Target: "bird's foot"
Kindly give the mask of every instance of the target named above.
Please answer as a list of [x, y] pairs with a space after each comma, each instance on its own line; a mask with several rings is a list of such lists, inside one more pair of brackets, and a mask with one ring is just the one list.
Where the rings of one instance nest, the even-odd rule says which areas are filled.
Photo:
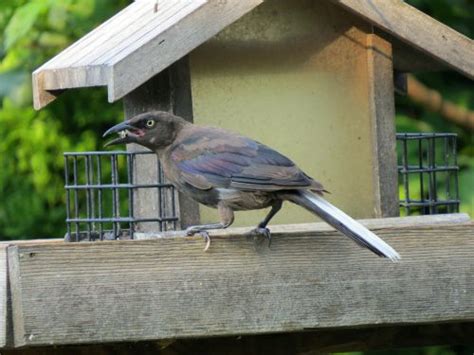
[[203, 250], [205, 253], [209, 248], [211, 243], [211, 239], [208, 232], [206, 230], [196, 229], [191, 227], [186, 230], [186, 235], [189, 236], [193, 236], [197, 234], [200, 234], [203, 238], [206, 244]]
[[255, 242], [256, 242], [261, 245], [261, 237], [263, 237], [268, 240], [268, 248], [270, 248], [272, 239], [271, 234], [269, 229], [265, 227], [256, 227], [256, 228], [247, 233], [247, 235], [253, 237]]

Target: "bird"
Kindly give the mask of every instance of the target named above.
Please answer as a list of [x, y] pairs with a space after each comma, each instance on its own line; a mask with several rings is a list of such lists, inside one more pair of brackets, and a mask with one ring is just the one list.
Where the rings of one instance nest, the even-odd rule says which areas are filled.
[[398, 262], [400, 256], [393, 248], [368, 229], [325, 199], [324, 194], [328, 192], [321, 184], [305, 173], [290, 159], [273, 149], [248, 137], [220, 128], [195, 124], [166, 111], [152, 111], [139, 114], [112, 127], [105, 132], [103, 138], [116, 132], [119, 136], [107, 142], [104, 146], [133, 143], [146, 147], [157, 154], [166, 177], [180, 192], [190, 197], [199, 203], [217, 209], [220, 221], [216, 223], [190, 226], [186, 229], [186, 235], [202, 234], [207, 241], [205, 251], [209, 246], [210, 240], [208, 230], [228, 228], [234, 221], [234, 211], [265, 209], [270, 207], [268, 214], [250, 233], [254, 235], [262, 235], [270, 239], [271, 234], [267, 226], [270, 221], [281, 209], [283, 202], [288, 201], [300, 206], [318, 216], [341, 233], [379, 256]]

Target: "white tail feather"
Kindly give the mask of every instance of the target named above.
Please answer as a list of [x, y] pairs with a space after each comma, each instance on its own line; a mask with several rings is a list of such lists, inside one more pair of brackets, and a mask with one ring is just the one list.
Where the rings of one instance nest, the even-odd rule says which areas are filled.
[[395, 250], [376, 235], [361, 224], [323, 198], [308, 191], [301, 191], [300, 194], [310, 201], [315, 205], [336, 219], [360, 238], [378, 250], [387, 257], [393, 261], [401, 259], [400, 255]]

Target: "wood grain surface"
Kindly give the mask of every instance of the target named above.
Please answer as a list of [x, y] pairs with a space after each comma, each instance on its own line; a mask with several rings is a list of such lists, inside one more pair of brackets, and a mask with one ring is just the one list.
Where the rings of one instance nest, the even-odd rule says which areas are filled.
[[334, 231], [288, 226], [275, 227], [271, 248], [244, 235], [242, 230], [211, 233], [212, 243], [209, 252], [203, 252], [204, 242], [200, 237], [173, 237], [151, 240], [72, 243], [20, 244], [9, 247], [15, 332], [15, 345], [69, 344], [271, 333], [329, 329], [339, 327], [381, 326], [407, 324], [474, 321], [474, 263], [474, 224], [470, 222], [426, 225], [417, 224], [392, 226], [386, 223], [372, 229], [402, 255], [402, 261], [397, 264], [375, 256]]
[[458, 71], [470, 78], [474, 78], [474, 44], [473, 40], [445, 25], [401, 0], [376, 0], [364, 1], [342, 0], [329, 0], [361, 16], [378, 27], [445, 64], [453, 69]]

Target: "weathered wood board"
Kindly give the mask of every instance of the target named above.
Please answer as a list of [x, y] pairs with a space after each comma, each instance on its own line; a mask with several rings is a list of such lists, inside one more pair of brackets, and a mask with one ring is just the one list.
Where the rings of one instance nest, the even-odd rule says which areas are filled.
[[7, 244], [2, 244], [4, 245], [0, 245], [0, 348], [4, 348], [7, 342], [8, 321], [7, 316], [8, 308], [7, 304], [8, 300], [8, 283], [7, 260]]
[[89, 343], [287, 332], [364, 326], [474, 321], [474, 222], [462, 222], [453, 224], [394, 226], [384, 223], [382, 228], [372, 229], [401, 253], [402, 259], [398, 264], [377, 257], [331, 230], [316, 231], [311, 229], [292, 232], [292, 226], [275, 227], [271, 248], [248, 239], [240, 232], [213, 233], [210, 251], [203, 252], [204, 242], [200, 237], [115, 242], [23, 244], [8, 247], [12, 276], [13, 316], [15, 320], [15, 346], [30, 345]]
[[391, 217], [399, 215], [397, 158], [396, 145], [395, 108], [393, 73], [393, 57], [391, 44], [375, 34], [368, 34], [367, 39], [367, 57], [369, 96], [369, 102], [372, 133], [372, 166], [374, 186], [375, 212], [376, 217]]
[[[471, 220], [468, 214], [464, 213], [455, 213], [451, 214], [428, 215], [420, 216], [395, 217], [380, 219], [381, 218], [366, 219], [358, 220], [369, 229], [402, 228], [414, 226], [429, 226], [455, 224], [470, 222]], [[306, 223], [282, 225], [272, 225], [269, 227], [272, 231], [272, 235], [293, 234], [298, 234], [307, 233], [307, 231], [322, 232], [332, 231], [334, 229], [325, 222], [317, 222], [315, 223]], [[140, 240], [166, 238], [181, 237], [184, 235], [184, 231], [171, 231], [160, 233], [135, 233], [134, 238]], [[223, 237], [237, 235], [242, 235], [248, 232], [253, 227], [235, 227], [219, 231], [218, 234]], [[62, 242], [62, 239], [57, 240]]]
[[[69, 88], [108, 85], [110, 102], [119, 99], [216, 34], [230, 24], [260, 4], [263, 0], [243, 0], [237, 1], [203, 0], [185, 1], [163, 0], [144, 0], [136, 1], [40, 67], [33, 74], [34, 108], [39, 109], [55, 99], [62, 90]], [[341, 5], [419, 50], [446, 64], [472, 78], [474, 77], [474, 66], [471, 59], [474, 54], [474, 46], [471, 40], [423, 13], [399, 0], [376, 0], [368, 1], [330, 0]]]
[[199, 0], [188, 1], [160, 0], [157, 6], [156, 0], [143, 0], [134, 2], [73, 44], [33, 72], [33, 90], [34, 108], [40, 109], [57, 97], [49, 91], [80, 87], [100, 86], [108, 85], [109, 102], [118, 100], [160, 72], [255, 7], [264, 0], [241, 0], [237, 1]]
[[469, 77], [474, 79], [474, 44], [473, 40], [457, 32], [453, 29], [441, 23], [433, 18], [400, 0], [378, 0], [364, 1], [342, 0], [331, 0], [332, 2], [340, 5], [361, 16], [378, 27], [416, 48]]

